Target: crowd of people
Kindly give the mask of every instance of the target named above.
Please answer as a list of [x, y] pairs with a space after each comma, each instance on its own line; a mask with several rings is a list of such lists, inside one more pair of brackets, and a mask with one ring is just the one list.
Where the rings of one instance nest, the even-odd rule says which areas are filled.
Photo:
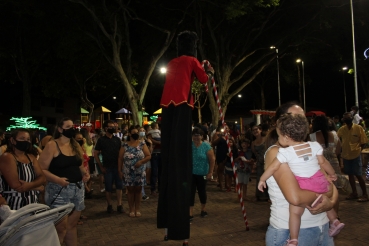
[[[208, 216], [206, 209], [207, 201], [206, 182], [217, 182], [220, 191], [231, 192], [236, 188], [233, 172], [232, 159], [236, 170], [243, 200], [247, 201], [252, 199], [271, 202], [271, 212], [270, 223], [266, 236], [266, 245], [281, 245], [287, 241], [288, 245], [334, 245], [332, 237], [338, 234], [345, 224], [339, 221], [338, 193], [336, 189], [351, 188], [352, 192], [347, 196], [346, 200], [368, 201], [362, 170], [363, 162], [367, 161], [360, 151], [368, 145], [369, 121], [363, 119], [359, 116], [357, 107], [353, 107], [351, 112], [344, 113], [340, 121], [338, 116], [330, 118], [323, 115], [307, 119], [302, 108], [292, 102], [279, 107], [274, 117], [266, 119], [259, 125], [252, 123], [243, 126], [241, 131], [232, 123], [224, 125], [220, 123], [216, 128], [206, 123], [192, 125], [192, 178], [189, 202], [188, 221], [193, 220], [193, 208], [197, 191], [201, 205], [200, 217]], [[101, 193], [105, 192], [108, 214], [115, 210], [113, 206], [112, 191], [116, 192], [116, 211], [124, 214], [123, 194], [127, 194], [129, 218], [144, 216], [140, 211], [141, 201], [158, 196], [161, 183], [161, 128], [158, 122], [142, 126], [132, 126], [122, 125], [120, 129], [115, 122], [110, 120], [104, 122], [102, 129], [92, 129], [89, 123], [85, 128], [75, 129], [72, 119], [64, 118], [55, 126], [50, 126], [44, 135], [24, 129], [16, 129], [6, 136], [4, 132], [0, 132], [1, 143], [0, 150], [1, 194], [12, 211], [33, 203], [44, 203], [53, 208], [72, 202], [76, 208], [56, 226], [60, 242], [70, 246], [77, 244], [77, 225], [82, 223], [82, 212], [85, 208], [84, 199], [90, 199], [94, 195], [90, 176], [95, 176], [99, 183]], [[247, 186], [253, 176], [258, 184], [255, 191], [248, 191]], [[355, 177], [361, 188], [361, 194], [356, 190]], [[318, 206], [312, 206], [318, 194], [324, 194], [318, 198]], [[150, 187], [150, 194], [145, 194], [145, 186]], [[343, 173], [349, 176], [348, 182]], [[316, 227], [324, 229], [317, 232]]]

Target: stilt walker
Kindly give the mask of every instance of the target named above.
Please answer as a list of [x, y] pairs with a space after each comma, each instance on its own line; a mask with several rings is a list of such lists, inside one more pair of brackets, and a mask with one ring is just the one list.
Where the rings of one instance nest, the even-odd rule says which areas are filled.
[[185, 31], [178, 34], [177, 41], [177, 58], [170, 61], [167, 67], [166, 80], [161, 100], [162, 111], [161, 138], [162, 174], [161, 175], [157, 216], [157, 228], [165, 228], [165, 235], [164, 240], [184, 240], [183, 245], [187, 245], [190, 234], [190, 226], [189, 215], [191, 187], [192, 167], [192, 159], [191, 134], [193, 102], [191, 87], [195, 77], [202, 83], [206, 83], [214, 75], [214, 71], [211, 67], [205, 72], [197, 58], [197, 42], [198, 38], [195, 32]]

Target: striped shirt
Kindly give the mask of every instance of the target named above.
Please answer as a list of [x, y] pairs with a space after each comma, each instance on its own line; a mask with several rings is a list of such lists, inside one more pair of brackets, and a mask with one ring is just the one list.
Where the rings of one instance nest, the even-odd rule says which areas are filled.
[[[1, 174], [2, 195], [6, 200], [9, 207], [13, 210], [17, 210], [29, 204], [34, 203], [38, 203], [38, 191], [33, 190], [24, 192], [18, 192], [10, 187], [3, 176]], [[33, 164], [27, 154], [27, 157], [30, 162], [28, 163], [23, 163], [17, 160], [15, 156], [14, 157], [16, 161], [17, 165], [18, 174], [19, 180], [23, 180], [27, 182], [32, 182], [36, 178], [36, 174], [33, 167]]]

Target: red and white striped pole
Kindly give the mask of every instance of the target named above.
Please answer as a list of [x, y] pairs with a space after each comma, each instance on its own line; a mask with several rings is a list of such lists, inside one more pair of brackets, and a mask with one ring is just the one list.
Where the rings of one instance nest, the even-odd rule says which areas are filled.
[[[230, 157], [233, 170], [234, 177], [236, 181], [236, 187], [243, 215], [246, 228], [246, 231], [250, 230], [249, 229], [248, 223], [246, 215], [246, 211], [241, 193], [236, 170], [234, 162], [231, 148], [229, 142], [228, 134], [225, 135], [226, 139], [228, 148], [229, 157]], [[222, 123], [223, 127], [227, 126], [224, 120], [224, 117], [221, 106], [214, 78], [213, 76], [211, 80], [213, 89], [215, 95], [218, 107], [219, 113]], [[208, 68], [212, 66], [211, 65], [209, 61], [205, 60], [201, 62], [204, 69], [205, 64]], [[208, 92], [208, 86], [209, 85], [205, 84], [206, 92]]]

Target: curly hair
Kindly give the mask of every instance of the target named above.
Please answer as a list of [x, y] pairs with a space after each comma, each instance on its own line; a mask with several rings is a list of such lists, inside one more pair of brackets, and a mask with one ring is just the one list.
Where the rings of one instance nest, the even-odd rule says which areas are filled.
[[300, 142], [305, 140], [307, 135], [309, 131], [309, 124], [305, 116], [297, 114], [283, 114], [279, 119], [277, 123], [277, 126], [282, 135], [287, 136], [293, 140], [297, 142]]

